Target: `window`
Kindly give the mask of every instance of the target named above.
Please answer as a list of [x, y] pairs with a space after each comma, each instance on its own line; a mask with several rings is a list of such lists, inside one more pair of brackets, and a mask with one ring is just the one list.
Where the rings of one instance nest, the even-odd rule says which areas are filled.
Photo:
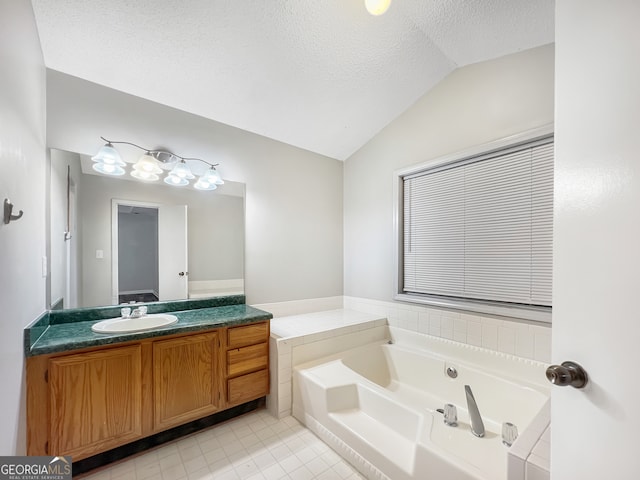
[[553, 136], [548, 136], [486, 153], [449, 160], [399, 176], [401, 212], [400, 250], [399, 299], [538, 320], [548, 321], [551, 307], [553, 200]]

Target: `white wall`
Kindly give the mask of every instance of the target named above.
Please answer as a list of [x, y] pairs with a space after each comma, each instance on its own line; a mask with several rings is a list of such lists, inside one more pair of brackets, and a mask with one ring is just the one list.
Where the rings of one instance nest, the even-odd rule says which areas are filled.
[[554, 107], [554, 45], [549, 45], [462, 68], [451, 74], [346, 161], [344, 176], [344, 246], [345, 267], [344, 272], [345, 295], [387, 301], [392, 300], [394, 272], [393, 229], [393, 172], [399, 169], [548, 124], [553, 123]]
[[188, 212], [189, 281], [202, 281], [240, 279], [244, 278], [244, 243], [237, 239], [245, 237], [245, 229], [244, 198], [230, 195], [217, 195], [214, 202], [201, 202], [195, 205], [190, 205]]
[[47, 142], [50, 147], [91, 155], [101, 146], [100, 135], [115, 140], [127, 140], [152, 148], [164, 147], [182, 155], [207, 159], [220, 163], [219, 169], [224, 179], [246, 183], [246, 211], [245, 284], [248, 303], [272, 302], [342, 295], [342, 236], [342, 162], [318, 155], [206, 119], [55, 72], [49, 71], [47, 82]]
[[42, 275], [41, 262], [45, 252], [45, 164], [45, 71], [30, 1], [0, 0], [0, 148], [0, 202], [9, 197], [18, 209], [24, 211], [23, 219], [8, 225], [0, 224], [0, 372], [2, 425], [0, 429], [0, 455], [25, 454], [26, 448], [23, 328], [45, 310], [45, 280]]

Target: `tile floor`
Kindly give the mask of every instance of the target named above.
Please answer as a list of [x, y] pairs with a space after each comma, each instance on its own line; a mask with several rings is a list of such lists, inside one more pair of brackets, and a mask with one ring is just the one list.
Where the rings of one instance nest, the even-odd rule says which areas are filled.
[[260, 409], [155, 448], [149, 451], [76, 477], [86, 480], [272, 480], [280, 479], [295, 480], [363, 480], [362, 476], [311, 432], [292, 417], [276, 419], [264, 410]]

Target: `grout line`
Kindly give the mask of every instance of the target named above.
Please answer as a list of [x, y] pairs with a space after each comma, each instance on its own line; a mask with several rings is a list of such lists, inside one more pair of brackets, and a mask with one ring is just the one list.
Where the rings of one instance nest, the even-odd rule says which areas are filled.
[[290, 415], [277, 420], [264, 409], [260, 409], [165, 444], [105, 467], [74, 477], [86, 480], [145, 480], [149, 479], [176, 480], [259, 479], [286, 479], [303, 478], [311, 480], [337, 478], [348, 480], [364, 480], [357, 470], [336, 454], [320, 439]]

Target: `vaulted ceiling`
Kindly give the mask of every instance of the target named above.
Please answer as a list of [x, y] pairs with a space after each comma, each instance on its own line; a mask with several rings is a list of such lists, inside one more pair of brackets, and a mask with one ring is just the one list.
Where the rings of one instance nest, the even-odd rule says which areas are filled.
[[382, 17], [368, 14], [362, 0], [32, 0], [46, 67], [340, 160], [346, 159], [453, 70], [466, 65], [554, 42], [554, 0], [393, 0], [389, 9]]

